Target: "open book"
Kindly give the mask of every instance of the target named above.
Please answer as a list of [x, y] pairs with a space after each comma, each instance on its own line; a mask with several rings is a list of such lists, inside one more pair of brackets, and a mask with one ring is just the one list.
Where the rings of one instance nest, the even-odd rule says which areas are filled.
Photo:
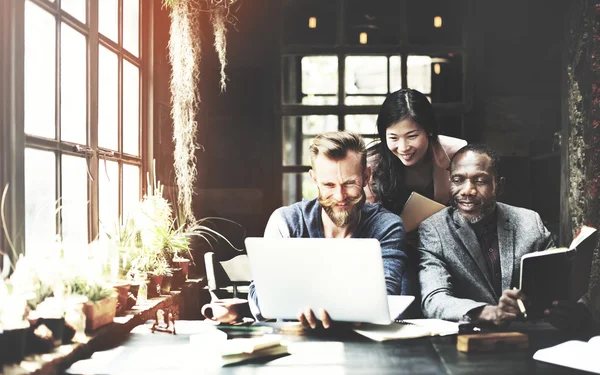
[[555, 346], [536, 351], [533, 357], [536, 360], [558, 365], [595, 373], [600, 374], [600, 361], [597, 359], [600, 352], [600, 336], [596, 336], [591, 338], [588, 342], [574, 340], [565, 342]]
[[553, 300], [571, 300], [576, 301], [586, 293], [588, 288], [594, 250], [597, 242], [597, 230], [591, 227], [583, 226], [573, 240], [569, 248], [555, 248], [524, 255], [521, 260], [520, 288], [527, 297], [529, 302], [527, 313], [530, 318], [542, 318], [544, 310], [551, 307]]
[[445, 208], [445, 206], [435, 201], [425, 197], [413, 191], [409, 197], [400, 215], [403, 222], [405, 231], [410, 232], [418, 228], [421, 222], [437, 212]]
[[401, 339], [407, 339], [431, 336], [444, 336], [458, 333], [458, 323], [437, 319], [408, 319], [397, 321], [388, 325], [363, 324], [358, 328], [354, 329], [354, 331], [364, 336], [376, 341], [383, 341]]

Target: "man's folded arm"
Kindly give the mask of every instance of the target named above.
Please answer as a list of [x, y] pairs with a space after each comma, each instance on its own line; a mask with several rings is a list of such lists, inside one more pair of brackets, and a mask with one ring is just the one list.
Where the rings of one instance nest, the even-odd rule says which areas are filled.
[[424, 314], [427, 318], [435, 318], [456, 321], [462, 320], [465, 315], [473, 310], [486, 305], [486, 303], [478, 302], [470, 299], [458, 298], [453, 295], [453, 290], [452, 277], [446, 266], [443, 256], [440, 237], [434, 227], [428, 223], [423, 223], [419, 228], [419, 246], [420, 260], [418, 276], [421, 287], [421, 294], [422, 298], [421, 307]]

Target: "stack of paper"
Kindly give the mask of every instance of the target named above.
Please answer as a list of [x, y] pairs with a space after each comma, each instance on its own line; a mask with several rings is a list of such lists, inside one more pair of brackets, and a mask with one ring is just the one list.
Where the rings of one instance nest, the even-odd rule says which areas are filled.
[[595, 373], [600, 374], [600, 362], [597, 357], [600, 352], [600, 336], [595, 336], [587, 342], [574, 340], [565, 342], [555, 346], [536, 351], [533, 357], [536, 360], [549, 363]]
[[226, 341], [221, 343], [219, 350], [222, 360], [221, 365], [228, 365], [252, 359], [266, 357], [283, 355], [289, 353], [286, 345], [282, 345], [281, 340], [281, 336], [275, 335], [266, 335], [261, 337], [247, 338], [238, 338]]
[[431, 336], [442, 336], [458, 333], [458, 323], [437, 319], [409, 319], [386, 325], [363, 324], [354, 331], [364, 336], [376, 341], [382, 341], [400, 339], [407, 339]]

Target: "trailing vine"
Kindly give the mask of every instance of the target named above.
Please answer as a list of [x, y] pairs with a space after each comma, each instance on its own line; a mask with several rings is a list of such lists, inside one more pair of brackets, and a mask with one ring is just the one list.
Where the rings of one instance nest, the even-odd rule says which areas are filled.
[[201, 13], [208, 12], [215, 39], [214, 46], [217, 53], [220, 65], [220, 91], [225, 92], [227, 78], [225, 70], [227, 64], [226, 53], [226, 43], [227, 23], [235, 27], [237, 23], [237, 18], [234, 13], [239, 9], [240, 0], [162, 0], [164, 6], [170, 10], [171, 22], [169, 44], [169, 58], [172, 68], [170, 84], [172, 108], [171, 113], [173, 122], [174, 160], [174, 165], [178, 194], [178, 202], [187, 223], [193, 225], [196, 221], [192, 208], [192, 200], [194, 184], [197, 175], [195, 151], [199, 148], [203, 148], [196, 142], [197, 123], [195, 119], [201, 101], [198, 83], [200, 76], [201, 40], [199, 18]]

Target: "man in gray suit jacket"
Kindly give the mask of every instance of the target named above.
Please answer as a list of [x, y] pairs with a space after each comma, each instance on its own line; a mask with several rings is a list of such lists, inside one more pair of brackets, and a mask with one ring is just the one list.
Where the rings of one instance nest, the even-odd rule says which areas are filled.
[[520, 261], [522, 255], [551, 247], [553, 243], [550, 232], [545, 228], [539, 215], [533, 211], [500, 203], [496, 199], [504, 184], [504, 179], [499, 176], [497, 167], [499, 159], [495, 152], [484, 145], [467, 145], [455, 154], [450, 165], [451, 193], [452, 205], [422, 222], [419, 228], [420, 247], [419, 281], [421, 285], [422, 309], [426, 317], [456, 321], [465, 320], [498, 324], [515, 319], [519, 315], [518, 299], [523, 297], [520, 291], [512, 289], [519, 285]]

